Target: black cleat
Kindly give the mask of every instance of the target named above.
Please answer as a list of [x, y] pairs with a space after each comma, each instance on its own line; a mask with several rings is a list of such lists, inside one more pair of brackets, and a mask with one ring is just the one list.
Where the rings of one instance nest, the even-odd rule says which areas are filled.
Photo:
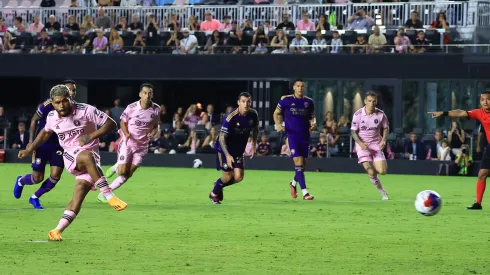
[[480, 203], [476, 202], [472, 205], [467, 207], [468, 210], [482, 210], [482, 207]]

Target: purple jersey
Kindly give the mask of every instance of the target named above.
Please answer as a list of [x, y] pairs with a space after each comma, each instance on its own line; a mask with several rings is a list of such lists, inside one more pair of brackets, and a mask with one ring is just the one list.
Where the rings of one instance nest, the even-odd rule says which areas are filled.
[[[258, 115], [256, 110], [252, 109], [245, 115], [241, 115], [238, 110], [238, 107], [226, 115], [222, 123], [221, 132], [228, 134], [225, 141], [229, 154], [234, 157], [242, 157], [244, 153], [251, 131], [258, 126]], [[215, 150], [222, 151], [221, 147], [220, 142], [215, 142]]]
[[365, 106], [354, 113], [351, 126], [351, 130], [358, 131], [358, 135], [361, 141], [366, 144], [379, 143], [382, 138], [381, 134], [382, 130], [388, 128], [389, 126], [388, 120], [384, 112], [380, 109], [376, 108], [373, 114], [367, 115], [365, 111]]
[[306, 97], [298, 98], [293, 95], [289, 95], [287, 96], [283, 96], [278, 103], [277, 108], [282, 111], [284, 115], [285, 127], [289, 138], [294, 137], [308, 139], [309, 141], [310, 133], [310, 120], [314, 118], [314, 104], [311, 98]]
[[[52, 104], [52, 100], [51, 99], [47, 99], [44, 103], [40, 104], [36, 112], [40, 119], [38, 122], [37, 129], [35, 135], [36, 138], [37, 136], [41, 130], [45, 127], [47, 119], [48, 113], [54, 110], [55, 110]], [[40, 146], [41, 149], [56, 150], [62, 150], [60, 145], [59, 144], [58, 137], [55, 135], [51, 135], [48, 140], [47, 142]]]

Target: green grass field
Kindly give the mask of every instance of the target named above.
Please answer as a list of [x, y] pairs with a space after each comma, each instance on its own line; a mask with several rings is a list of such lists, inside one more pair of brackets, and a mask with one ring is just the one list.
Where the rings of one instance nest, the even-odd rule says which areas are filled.
[[[55, 227], [73, 191], [73, 177], [66, 172], [55, 190], [45, 195], [42, 201], [46, 209], [41, 211], [32, 210], [27, 199], [38, 187], [26, 186], [22, 199], [16, 200], [11, 193], [16, 176], [31, 171], [28, 165], [0, 164], [0, 274], [211, 274], [215, 273], [226, 274], [490, 274], [489, 252], [490, 236], [488, 210], [471, 212], [464, 208], [474, 201], [475, 178], [385, 175], [382, 180], [392, 200], [381, 202], [379, 194], [365, 174], [306, 173], [309, 189], [315, 197], [315, 201], [292, 200], [289, 194], [288, 184], [293, 172], [246, 171], [245, 181], [225, 190], [225, 200], [222, 205], [212, 205], [207, 196], [219, 172], [209, 169], [188, 169], [142, 168], [116, 194], [130, 205], [121, 214], [96, 200], [96, 192], [89, 193], [81, 212], [73, 224], [63, 234], [64, 242], [45, 242], [48, 231]], [[425, 189], [433, 189], [441, 194], [445, 205], [437, 216], [426, 218], [415, 211], [413, 203], [416, 194]]]

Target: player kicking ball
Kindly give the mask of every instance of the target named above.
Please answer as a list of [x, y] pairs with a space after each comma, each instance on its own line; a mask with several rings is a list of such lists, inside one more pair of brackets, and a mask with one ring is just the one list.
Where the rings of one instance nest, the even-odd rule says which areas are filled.
[[[44, 194], [49, 192], [54, 189], [57, 183], [60, 179], [64, 168], [63, 159], [63, 150], [59, 144], [57, 135], [52, 135], [46, 142], [33, 152], [32, 159], [32, 172], [23, 176], [18, 176], [15, 183], [13, 193], [16, 200], [21, 198], [24, 186], [37, 184], [43, 181], [45, 174], [45, 167], [49, 161], [50, 167], [50, 176], [42, 183], [40, 188], [29, 198], [29, 203], [36, 209], [44, 209], [39, 200]], [[48, 98], [44, 103], [39, 106], [31, 120], [30, 129], [30, 133], [36, 133], [36, 137], [45, 126], [48, 113], [54, 110], [51, 98]], [[66, 80], [62, 83], [70, 89], [70, 98], [73, 100], [76, 94], [76, 83], [72, 80]], [[30, 135], [29, 145], [33, 143], [34, 135]]]
[[314, 104], [311, 98], [304, 96], [305, 88], [305, 83], [301, 80], [296, 80], [293, 85], [294, 94], [282, 97], [278, 103], [273, 115], [277, 132], [283, 131], [282, 125], [279, 119], [279, 115], [283, 114], [287, 136], [287, 141], [290, 151], [290, 156], [293, 160], [295, 167], [295, 175], [293, 179], [290, 183], [291, 197], [297, 199], [297, 183], [299, 183], [303, 196], [303, 200], [312, 200], [315, 198], [307, 190], [306, 182], [304, 172], [306, 165], [306, 160], [309, 154], [310, 134], [310, 130], [316, 129], [316, 119], [314, 115]]
[[[488, 91], [481, 93], [480, 100], [481, 109], [476, 109], [469, 111], [460, 110], [456, 110], [440, 112], [429, 112], [432, 116], [434, 118], [446, 116], [460, 118], [467, 118], [479, 121], [484, 129], [488, 140], [490, 136], [490, 92]], [[472, 205], [467, 207], [468, 210], [482, 210], [482, 201], [486, 186], [486, 181], [489, 174], [490, 168], [490, 145], [487, 145], [484, 151], [480, 165], [480, 169], [478, 173], [478, 177], [476, 185], [476, 202]]]
[[[152, 102], [154, 87], [150, 84], [146, 83], [141, 86], [139, 94], [140, 100], [127, 106], [121, 117], [119, 134], [122, 138], [118, 148], [118, 158], [116, 164], [107, 170], [106, 174], [110, 178], [117, 172], [119, 176], [109, 185], [111, 190], [115, 190], [124, 184], [131, 177], [141, 164], [148, 151], [148, 145], [154, 131], [158, 128], [160, 108], [157, 104]], [[102, 202], [107, 201], [103, 193], [98, 194], [98, 200]]]
[[258, 116], [257, 111], [251, 108], [251, 94], [244, 92], [239, 95], [238, 100], [238, 108], [234, 109], [224, 117], [218, 140], [215, 144], [217, 171], [222, 170], [222, 176], [214, 183], [214, 187], [212, 191], [208, 196], [213, 204], [221, 204], [224, 198], [223, 193], [223, 188], [238, 183], [244, 179], [244, 161], [243, 156], [251, 131], [253, 138], [252, 152], [250, 158], [254, 156], [259, 131], [258, 124]]
[[18, 157], [22, 159], [30, 155], [43, 144], [47, 141], [53, 132], [57, 134], [61, 146], [64, 150], [63, 157], [65, 168], [76, 177], [76, 184], [72, 199], [67, 206], [56, 228], [47, 233], [49, 240], [58, 241], [62, 240], [61, 234], [74, 220], [78, 214], [85, 197], [95, 183], [108, 200], [110, 206], [119, 211], [124, 210], [128, 205], [113, 194], [100, 168], [100, 157], [98, 153], [99, 143], [99, 137], [109, 134], [117, 128], [116, 123], [103, 112], [90, 105], [72, 102], [68, 86], [58, 85], [51, 89], [50, 95], [55, 111], [49, 112], [45, 127], [40, 132], [32, 144], [25, 150], [19, 152]]
[[[354, 113], [351, 126], [351, 131], [352, 137], [355, 141], [356, 150], [358, 157], [358, 163], [362, 165], [367, 172], [373, 185], [378, 189], [382, 196], [382, 200], [389, 200], [388, 194], [383, 188], [380, 180], [377, 174], [385, 175], [387, 172], [387, 164], [383, 149], [385, 148], [389, 131], [389, 122], [384, 112], [376, 107], [377, 103], [377, 94], [368, 91], [364, 100], [365, 106]], [[381, 137], [381, 131], [383, 134]]]

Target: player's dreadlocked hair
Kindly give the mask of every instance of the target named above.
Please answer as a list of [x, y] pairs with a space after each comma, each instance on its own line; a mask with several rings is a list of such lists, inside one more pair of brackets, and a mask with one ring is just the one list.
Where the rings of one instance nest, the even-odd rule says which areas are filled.
[[57, 85], [53, 87], [50, 92], [50, 98], [53, 99], [57, 96], [61, 96], [70, 97], [70, 92], [69, 88], [65, 85]]

